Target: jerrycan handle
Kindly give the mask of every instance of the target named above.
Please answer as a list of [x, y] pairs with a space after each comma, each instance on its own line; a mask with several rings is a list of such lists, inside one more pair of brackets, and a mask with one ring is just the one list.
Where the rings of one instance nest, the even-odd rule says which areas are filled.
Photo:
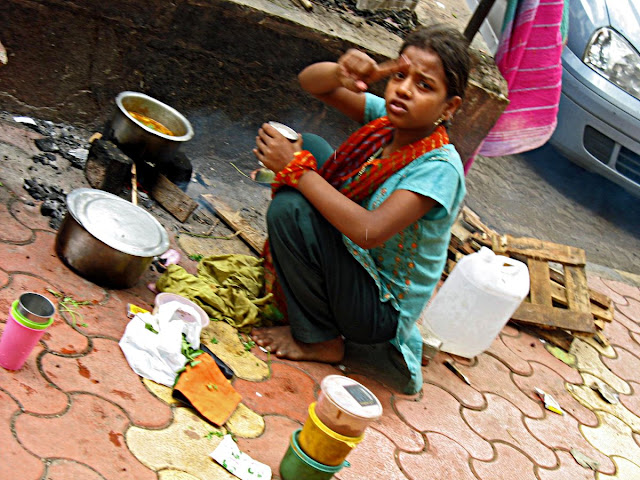
[[501, 265], [500, 269], [503, 274], [510, 275], [516, 275], [520, 273], [526, 265], [521, 262], [517, 260], [512, 259], [508, 257], [496, 256], [496, 259], [500, 261]]

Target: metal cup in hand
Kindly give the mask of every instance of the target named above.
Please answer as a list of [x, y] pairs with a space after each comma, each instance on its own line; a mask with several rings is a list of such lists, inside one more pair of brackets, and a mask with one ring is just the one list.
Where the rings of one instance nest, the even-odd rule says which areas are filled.
[[288, 126], [278, 122], [270, 121], [269, 120], [268, 124], [275, 128], [286, 138], [290, 141], [294, 142], [298, 140], [299, 136], [297, 132]]

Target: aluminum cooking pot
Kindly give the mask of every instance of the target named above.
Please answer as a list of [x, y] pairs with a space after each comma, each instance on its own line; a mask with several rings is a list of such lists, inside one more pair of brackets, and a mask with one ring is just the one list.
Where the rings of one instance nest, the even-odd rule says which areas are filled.
[[[166, 158], [170, 158], [181, 145], [193, 137], [194, 131], [189, 121], [179, 112], [173, 108], [145, 94], [129, 91], [123, 91], [116, 98], [117, 109], [111, 123], [107, 138], [111, 139], [126, 153], [134, 159], [143, 159], [151, 161]], [[132, 116], [131, 112], [143, 115], [160, 123], [175, 135], [168, 135], [146, 125]]]
[[65, 264], [80, 275], [100, 285], [115, 288], [127, 288], [133, 286], [148, 267], [155, 256], [161, 255], [169, 248], [169, 242], [167, 232], [153, 216], [143, 209], [121, 198], [101, 190], [82, 188], [71, 191], [66, 198], [68, 213], [64, 219], [56, 238], [56, 251]]

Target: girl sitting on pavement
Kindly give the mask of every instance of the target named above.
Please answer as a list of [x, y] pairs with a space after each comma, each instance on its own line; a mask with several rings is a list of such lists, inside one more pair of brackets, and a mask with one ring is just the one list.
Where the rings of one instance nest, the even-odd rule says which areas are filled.
[[[463, 166], [445, 128], [462, 102], [467, 82], [470, 62], [467, 41], [457, 30], [441, 25], [418, 28], [405, 39], [398, 59], [379, 64], [363, 52], [351, 48], [335, 62], [322, 62], [310, 65], [299, 74], [300, 85], [310, 94], [364, 125], [352, 135], [335, 151], [320, 137], [306, 133], [293, 144], [270, 125], [264, 124], [257, 135], [254, 155], [276, 174], [273, 187], [275, 193], [267, 214], [269, 245], [277, 278], [285, 297], [289, 325], [256, 329], [251, 333], [254, 341], [282, 358], [335, 363], [343, 360], [345, 339], [365, 345], [390, 341], [402, 353], [411, 377], [406, 392], [416, 393], [422, 386], [421, 363], [422, 341], [416, 322], [439, 280], [445, 264], [451, 228], [465, 193]], [[367, 92], [368, 84], [389, 76], [383, 99]]]

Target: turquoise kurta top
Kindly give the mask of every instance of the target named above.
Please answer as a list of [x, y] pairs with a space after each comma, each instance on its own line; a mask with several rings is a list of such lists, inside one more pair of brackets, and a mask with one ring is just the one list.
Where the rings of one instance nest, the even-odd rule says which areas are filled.
[[[408, 190], [436, 200], [439, 204], [416, 222], [397, 234], [382, 245], [368, 250], [363, 249], [343, 235], [343, 240], [354, 257], [370, 274], [378, 285], [381, 302], [390, 301], [400, 315], [396, 335], [391, 342], [403, 355], [410, 374], [410, 381], [405, 390], [408, 393], [416, 393], [422, 386], [421, 358], [422, 354], [422, 339], [416, 324], [417, 319], [431, 296], [441, 276], [446, 260], [451, 228], [466, 192], [462, 162], [453, 145], [446, 145], [421, 156], [386, 180], [371, 196], [361, 203], [365, 208], [372, 210], [381, 205], [394, 191], [399, 189]], [[384, 99], [367, 92], [364, 123], [367, 123], [387, 114]]]

